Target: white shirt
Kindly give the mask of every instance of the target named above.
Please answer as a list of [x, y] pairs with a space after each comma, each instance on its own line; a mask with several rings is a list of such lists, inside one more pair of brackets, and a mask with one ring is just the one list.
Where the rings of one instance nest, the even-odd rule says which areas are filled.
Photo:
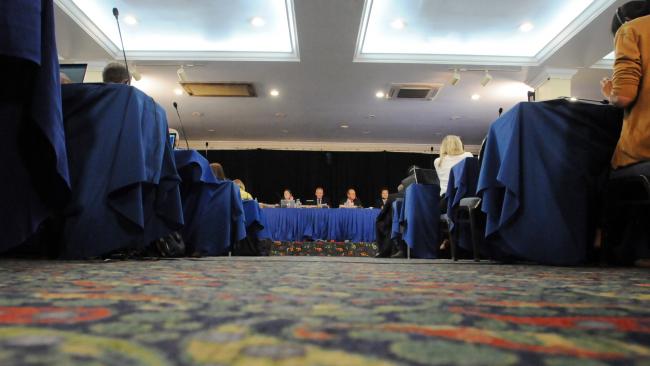
[[462, 154], [458, 155], [446, 155], [440, 164], [440, 158], [435, 159], [434, 164], [438, 176], [440, 181], [440, 195], [442, 196], [446, 193], [449, 179], [450, 172], [453, 166], [468, 157], [473, 157], [472, 153], [466, 152]]

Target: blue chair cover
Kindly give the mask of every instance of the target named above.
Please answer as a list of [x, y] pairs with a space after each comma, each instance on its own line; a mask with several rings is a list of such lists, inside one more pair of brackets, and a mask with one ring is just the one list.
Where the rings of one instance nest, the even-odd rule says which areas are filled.
[[375, 209], [312, 209], [270, 208], [263, 210], [268, 226], [268, 230], [272, 239], [276, 241], [301, 241], [305, 239], [320, 240], [333, 240], [340, 241], [349, 240], [355, 242], [375, 242], [375, 220], [381, 210]]
[[586, 104], [558, 100], [538, 103], [520, 103], [501, 117], [490, 127], [479, 179], [478, 190], [483, 199], [482, 209], [487, 215], [486, 235], [497, 252], [545, 264], [562, 265], [578, 264], [585, 261], [587, 248], [593, 239], [598, 213], [596, 204], [599, 200], [598, 179], [607, 169], [620, 133], [622, 117], [622, 111], [611, 106]]
[[181, 194], [185, 224], [181, 232], [190, 252], [206, 256], [226, 255], [233, 242], [246, 238], [242, 203], [239, 194], [239, 189], [232, 181], [222, 181], [215, 178], [206, 159], [195, 150], [175, 150], [174, 155], [177, 168], [182, 181], [181, 188]]
[[142, 249], [156, 239], [182, 228], [183, 220], [179, 188], [180, 179], [177, 172], [168, 138], [168, 128], [164, 110], [148, 96], [134, 87], [118, 84], [63, 84], [63, 107], [72, 189], [71, 203], [68, 208], [64, 231], [64, 257], [80, 258], [99, 256], [124, 247]]
[[404, 207], [404, 216], [403, 221], [404, 227], [403, 238], [411, 250], [412, 257], [431, 259], [437, 258], [437, 252], [439, 233], [440, 211], [439, 205], [440, 195], [440, 187], [436, 185], [411, 184], [406, 190], [403, 207]]
[[271, 233], [268, 229], [268, 225], [264, 211], [261, 209], [257, 200], [247, 200], [243, 202], [244, 214], [246, 225], [247, 232], [255, 234], [258, 239], [272, 239]]
[[472, 248], [471, 243], [471, 234], [468, 230], [470, 226], [458, 228], [453, 221], [455, 217], [455, 213], [460, 203], [461, 199], [468, 197], [475, 197], [478, 182], [479, 170], [478, 158], [467, 158], [452, 167], [449, 178], [447, 193], [447, 214], [451, 221], [449, 229], [453, 232], [460, 230], [458, 237], [459, 239], [458, 245], [463, 248], [468, 250]]
[[[29, 79], [33, 84], [28, 87], [30, 93], [22, 100], [0, 100], [0, 130], [4, 140], [0, 147], [0, 154], [3, 158], [3, 175], [0, 181], [0, 229], [3, 233], [3, 239], [0, 245], [0, 253], [26, 241], [53, 211], [62, 207], [69, 198], [70, 181], [61, 108], [61, 98], [58, 57], [55, 39], [53, 5], [52, 0], [3, 0], [0, 4], [0, 55], [31, 63], [35, 66], [33, 75]], [[44, 165], [33, 167], [26, 166], [20, 150], [47, 154], [38, 158]], [[34, 170], [39, 170], [38, 179], [46, 180], [47, 191], [37, 193], [32, 180], [36, 179]], [[21, 131], [28, 134], [25, 146], [19, 142], [18, 136]], [[43, 136], [43, 146], [34, 146], [41, 141], [33, 139], [36, 134]]]

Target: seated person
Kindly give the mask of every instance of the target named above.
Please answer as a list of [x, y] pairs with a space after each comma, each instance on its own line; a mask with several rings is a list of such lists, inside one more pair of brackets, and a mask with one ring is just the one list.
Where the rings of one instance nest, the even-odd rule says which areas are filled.
[[[611, 30], [615, 37], [615, 58], [612, 79], [605, 79], [601, 82], [602, 94], [614, 106], [625, 109], [622, 131], [611, 162], [612, 170], [611, 178], [643, 175], [650, 176], [650, 76], [650, 37], [650, 1], [630, 1], [619, 7], [613, 17]], [[629, 215], [624, 215], [623, 221], [616, 223], [625, 234], [621, 239], [619, 252], [625, 263], [634, 261], [637, 266], [650, 267], [650, 231], [647, 227], [647, 217], [630, 220]], [[596, 239], [597, 247], [602, 239], [599, 229]]]
[[328, 198], [324, 196], [324, 189], [321, 187], [317, 187], [315, 191], [315, 195], [314, 202], [318, 208], [319, 207], [325, 206], [329, 207], [330, 203]]
[[224, 169], [220, 163], [213, 163], [209, 165], [215, 177], [219, 180], [225, 180], [227, 179], [225, 175]]
[[290, 189], [285, 189], [283, 192], [282, 200], [289, 201], [293, 201], [295, 200]]
[[380, 196], [380, 198], [376, 200], [375, 205], [374, 207], [377, 208], [382, 209], [388, 201], [389, 191], [387, 188], [383, 188], [381, 191]]
[[347, 198], [341, 201], [340, 206], [338, 207], [345, 208], [359, 208], [363, 207], [361, 201], [357, 198], [356, 193], [357, 192], [353, 189], [351, 188], [347, 190]]
[[246, 192], [244, 183], [239, 179], [236, 179], [232, 181], [239, 187], [240, 191], [240, 195], [242, 200], [253, 200], [253, 198], [251, 194], [247, 192]]
[[111, 83], [131, 85], [131, 77], [129, 73], [124, 65], [120, 63], [113, 62], [106, 65], [102, 73], [103, 83]]
[[457, 136], [453, 135], [448, 135], [442, 141], [440, 149], [440, 157], [434, 160], [434, 164], [440, 183], [440, 195], [444, 196], [446, 193], [449, 177], [452, 167], [464, 159], [473, 156], [471, 153], [465, 152], [461, 139]]

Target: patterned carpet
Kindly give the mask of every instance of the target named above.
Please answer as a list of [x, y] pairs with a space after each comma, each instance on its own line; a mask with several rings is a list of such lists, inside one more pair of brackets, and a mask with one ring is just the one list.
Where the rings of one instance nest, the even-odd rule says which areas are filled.
[[0, 260], [0, 365], [271, 365], [559, 365], [650, 365], [650, 271], [635, 269], [602, 269], [504, 265], [353, 258], [270, 257], [266, 258], [223, 258], [114, 262], [68, 262]]
[[313, 256], [348, 257], [374, 257], [378, 250], [376, 243], [362, 243], [325, 241], [307, 242], [278, 242], [272, 242], [269, 255], [274, 256]]

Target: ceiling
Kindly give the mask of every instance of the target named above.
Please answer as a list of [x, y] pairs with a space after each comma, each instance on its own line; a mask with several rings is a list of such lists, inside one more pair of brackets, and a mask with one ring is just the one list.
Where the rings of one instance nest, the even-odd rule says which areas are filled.
[[[188, 139], [195, 141], [239, 141], [242, 146], [271, 141], [286, 144], [301, 142], [362, 144], [369, 143], [389, 148], [395, 144], [435, 145], [447, 134], [459, 134], [467, 144], [479, 144], [500, 107], [508, 109], [526, 98], [529, 83], [547, 67], [579, 69], [573, 81], [573, 96], [599, 99], [599, 80], [611, 70], [591, 68], [612, 51], [612, 37], [608, 30], [612, 12], [624, 1], [579, 0], [538, 2], [529, 0], [506, 0], [490, 2], [490, 10], [479, 0], [372, 0], [244, 0], [236, 2], [223, 0], [181, 2], [166, 0], [76, 1], [81, 4], [99, 3], [101, 11], [88, 17], [72, 0], [56, 0], [57, 41], [62, 62], [88, 62], [92, 65], [101, 65], [120, 58], [116, 26], [110, 8], [118, 5], [127, 55], [144, 78], [134, 84], [148, 93], [167, 109], [170, 126], [179, 129], [172, 102], [177, 100]], [[178, 84], [177, 70], [182, 64], [190, 81], [251, 81], [257, 90], [258, 98], [201, 98], [175, 94]], [[434, 101], [394, 101], [374, 96], [379, 91], [386, 92], [392, 83], [444, 83], [444, 87]], [[590, 10], [578, 15], [574, 23], [553, 34], [548, 33], [554, 18], [553, 12], [568, 6]], [[450, 34], [462, 41], [453, 48], [429, 47], [414, 59], [412, 52], [419, 39], [435, 44]], [[252, 38], [259, 30], [268, 41], [250, 42], [250, 47], [232, 40]], [[146, 41], [149, 34], [169, 35], [168, 41], [158, 45]], [[455, 87], [449, 84], [454, 69], [461, 69], [461, 80]], [[485, 87], [480, 85], [487, 68], [494, 79]], [[534, 26], [527, 33], [518, 28], [528, 21]], [[265, 25], [258, 27], [252, 24], [253, 17], [261, 17]], [[135, 25], [124, 24], [127, 14], [136, 17]], [[390, 24], [398, 18], [405, 26], [398, 30]], [[518, 46], [518, 42], [526, 42], [528, 35], [532, 37], [527, 48]], [[478, 40], [491, 45], [480, 48], [473, 46]], [[200, 32], [203, 42], [192, 43]], [[277, 90], [279, 96], [270, 96], [271, 90]], [[392, 49], [390, 58], [381, 60]]]

